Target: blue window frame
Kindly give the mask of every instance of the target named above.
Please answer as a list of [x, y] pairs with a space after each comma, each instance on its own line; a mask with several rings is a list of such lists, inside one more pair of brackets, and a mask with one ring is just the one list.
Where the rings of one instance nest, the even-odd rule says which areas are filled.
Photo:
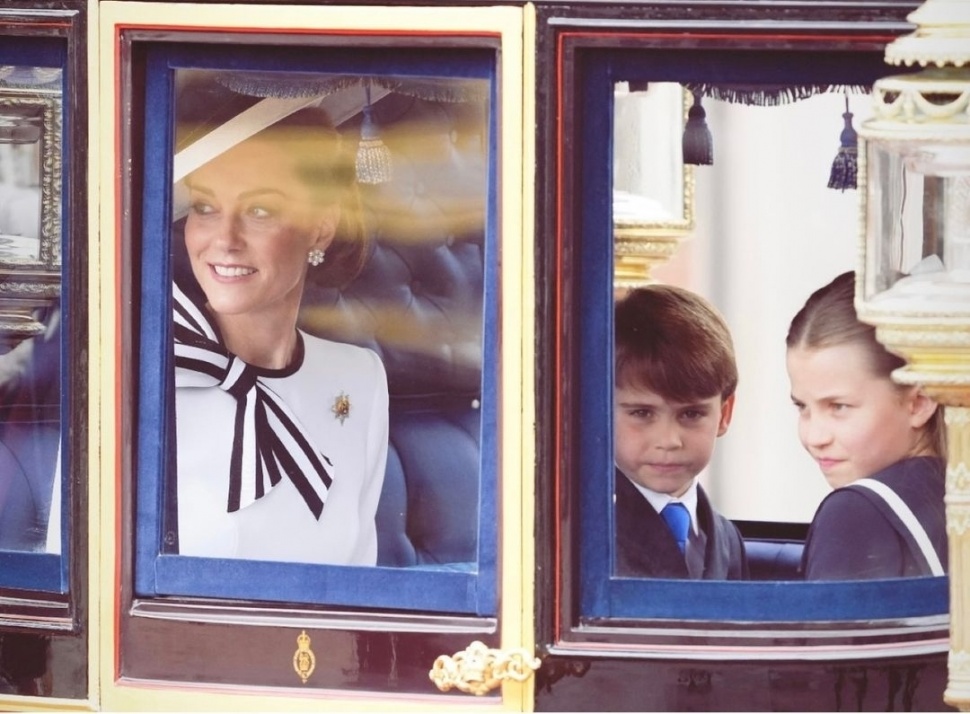
[[[696, 581], [618, 577], [613, 574], [614, 546], [612, 399], [612, 369], [584, 369], [579, 370], [578, 423], [583, 425], [583, 437], [578, 445], [579, 545], [579, 620], [588, 623], [647, 621], [781, 623], [785, 622], [898, 620], [942, 615], [948, 612], [948, 581], [947, 577], [835, 582], [756, 581]], [[686, 50], [657, 49], [623, 50], [601, 49], [582, 54], [576, 103], [580, 120], [578, 161], [582, 175], [580, 195], [564, 197], [568, 205], [580, 206], [579, 263], [583, 268], [575, 302], [582, 310], [578, 352], [579, 365], [613, 365], [613, 221], [610, 191], [613, 179], [613, 87], [619, 81], [660, 81], [738, 85], [869, 85], [885, 72], [879, 54], [869, 55], [788, 51], [768, 53], [693, 49]]]
[[[229, 46], [155, 43], [146, 51], [144, 154], [140, 305], [138, 309], [139, 412], [135, 522], [135, 597], [179, 596], [486, 615], [496, 613], [497, 352], [498, 252], [496, 189], [496, 51], [470, 48], [381, 50], [356, 47]], [[173, 255], [173, 203], [174, 118], [177, 112], [176, 83], [184, 71], [266, 80], [278, 87], [288, 79], [306, 82], [339, 78], [403, 93], [449, 111], [481, 111], [481, 162], [461, 175], [477, 186], [474, 200], [481, 208], [468, 237], [454, 229], [424, 254], [398, 257], [416, 271], [444, 251], [451, 273], [416, 275], [410, 289], [416, 292], [452, 289], [476, 302], [473, 369], [458, 380], [464, 386], [451, 395], [430, 387], [448, 385], [449, 376], [409, 365], [406, 354], [398, 362], [374, 334], [354, 337], [383, 353], [390, 385], [391, 450], [378, 519], [379, 529], [396, 530], [395, 537], [380, 538], [378, 565], [359, 567], [196, 557], [172, 553], [168, 516], [174, 475], [173, 372], [171, 279], [150, 279], [146, 276], [171, 276], [179, 271], [178, 257]], [[462, 548], [430, 552], [425, 540], [442, 539], [435, 527], [462, 529]], [[367, 291], [355, 295], [323, 293], [321, 299], [341, 307], [368, 303]], [[444, 437], [421, 443], [422, 426], [428, 419], [441, 421]], [[391, 488], [392, 469], [419, 477]], [[372, 263], [388, 256], [378, 235]], [[445, 314], [463, 307], [457, 299], [437, 306]], [[418, 198], [428, 188], [420, 184], [409, 188]], [[471, 314], [454, 312], [451, 322], [459, 323]], [[474, 103], [461, 94], [473, 85]], [[454, 281], [450, 286], [433, 285], [434, 281]], [[405, 452], [416, 440], [421, 449]]]
[[26, 129], [31, 136], [5, 136], [0, 147], [4, 166], [0, 174], [5, 196], [0, 214], [0, 273], [4, 296], [0, 298], [0, 361], [6, 362], [0, 392], [0, 543], [0, 588], [62, 594], [69, 591], [71, 527], [71, 479], [60, 476], [71, 473], [71, 463], [60, 447], [65, 415], [70, 415], [68, 340], [75, 307], [60, 296], [70, 294], [70, 267], [60, 259], [66, 253], [72, 214], [70, 176], [71, 133], [63, 107], [70, 105], [66, 41], [61, 38], [4, 36], [0, 49], [0, 64], [5, 70], [0, 81], [0, 113], [5, 114], [5, 128], [15, 133]]

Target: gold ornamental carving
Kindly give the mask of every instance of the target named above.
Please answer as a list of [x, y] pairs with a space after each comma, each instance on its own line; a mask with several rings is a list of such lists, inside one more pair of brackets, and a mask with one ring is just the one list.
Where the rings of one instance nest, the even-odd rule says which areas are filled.
[[446, 692], [456, 688], [462, 692], [481, 696], [499, 687], [503, 681], [525, 682], [542, 663], [539, 659], [530, 655], [525, 649], [519, 649], [506, 651], [487, 647], [483, 642], [475, 641], [463, 651], [452, 656], [442, 655], [435, 660], [429, 676], [441, 692]]
[[[947, 689], [944, 695], [946, 700], [960, 702], [964, 702], [970, 699], [970, 653], [962, 649], [951, 649], [948, 656], [948, 662], [949, 680]], [[966, 706], [961, 706], [960, 710], [967, 711]]]
[[960, 538], [962, 544], [964, 535], [970, 530], [970, 469], [967, 462], [970, 457], [970, 408], [959, 406], [947, 406], [945, 416], [949, 456], [947, 469], [946, 488], [947, 530], [951, 536]]
[[311, 640], [304, 630], [300, 634], [297, 638], [297, 649], [293, 656], [293, 666], [295, 671], [300, 678], [305, 685], [315, 668], [315, 656], [313, 652], [310, 648]]
[[633, 288], [640, 287], [656, 282], [652, 275], [652, 269], [667, 263], [675, 254], [685, 237], [672, 234], [668, 235], [656, 234], [650, 231], [643, 232], [633, 227], [617, 227], [614, 232], [614, 288]]

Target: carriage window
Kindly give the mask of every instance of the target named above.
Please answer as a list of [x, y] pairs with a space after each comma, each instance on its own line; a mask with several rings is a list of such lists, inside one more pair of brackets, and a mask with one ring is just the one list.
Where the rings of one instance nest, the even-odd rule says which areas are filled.
[[67, 540], [61, 451], [62, 415], [67, 393], [62, 388], [62, 355], [64, 312], [61, 301], [62, 233], [64, 226], [61, 207], [62, 177], [62, 71], [59, 67], [7, 64], [0, 66], [0, 564], [0, 587], [63, 592], [67, 587], [67, 571], [60, 558]]
[[83, 12], [59, 10], [3, 8], [0, 12], [0, 612], [0, 688], [6, 695], [84, 700], [88, 697], [87, 583], [88, 397], [90, 344], [86, 316], [89, 235], [87, 217], [87, 111]]
[[[738, 372], [729, 414], [721, 414], [721, 401], [714, 405], [718, 419], [707, 424], [691, 411], [679, 419], [696, 418], [709, 454], [681, 474], [663, 474], [664, 464], [619, 462], [622, 454], [632, 448], [652, 448], [677, 461], [679, 449], [667, 450], [644, 435], [656, 407], [670, 406], [671, 400], [655, 393], [649, 413], [636, 412], [636, 395], [647, 396], [629, 382], [650, 381], [651, 365], [630, 366], [618, 373], [615, 444], [620, 472], [616, 474], [618, 574], [645, 574], [660, 566], [643, 563], [643, 553], [628, 552], [622, 544], [647, 492], [662, 512], [664, 497], [654, 493], [679, 493], [697, 478], [698, 488], [690, 487], [692, 514], [689, 550], [694, 575], [712, 579], [713, 562], [705, 575], [699, 541], [719, 523], [718, 514], [739, 523], [749, 541], [751, 578], [796, 579], [806, 526], [829, 488], [814, 461], [797, 440], [797, 414], [791, 403], [783, 342], [790, 322], [809, 294], [855, 264], [858, 199], [855, 189], [855, 158], [839, 141], [846, 122], [857, 123], [869, 114], [869, 97], [863, 87], [829, 91], [702, 90], [664, 81], [641, 86], [622, 81], [615, 86], [613, 169], [616, 255], [615, 282], [620, 299], [634, 292], [620, 323], [614, 325], [616, 346], [631, 353], [662, 348], [669, 337], [657, 326], [657, 343], [641, 341], [628, 332], [643, 321], [672, 321], [685, 353], [676, 359], [685, 365], [691, 352], [713, 356], [690, 366], [708, 374], [710, 394], [690, 394], [703, 402], [724, 390], [729, 363]], [[691, 329], [691, 319], [662, 300], [635, 291], [651, 282], [686, 289], [685, 297], [714, 310]], [[795, 210], [804, 213], [804, 220], [792, 220], [788, 196], [800, 196]], [[708, 158], [683, 154], [699, 147], [711, 149], [710, 164], [698, 163]], [[664, 390], [692, 392], [674, 376]], [[731, 573], [731, 579], [741, 578], [740, 547]], [[685, 213], [679, 214], [684, 183], [690, 187]], [[706, 128], [710, 141], [694, 138]], [[731, 280], [736, 271], [746, 279]]]
[[[488, 323], [494, 320], [495, 251], [493, 90], [494, 52], [460, 51], [445, 66], [419, 51], [401, 51], [390, 65], [366, 51], [288, 53], [250, 49], [243, 55], [179, 48], [149, 52], [148, 91], [166, 110], [146, 116], [144, 275], [171, 275], [171, 281], [142, 281], [141, 364], [162, 366], [163, 379], [143, 377], [141, 475], [138, 482], [136, 597], [191, 596], [491, 615], [495, 613], [495, 349]], [[161, 450], [152, 434], [165, 434]]]
[[946, 607], [946, 540], [942, 509], [942, 453], [904, 453], [927, 465], [926, 510], [917, 505], [930, 546], [922, 549], [903, 525], [888, 537], [899, 552], [893, 567], [871, 571], [802, 570], [806, 543], [821, 542], [823, 531], [808, 533], [815, 510], [840, 479], [873, 474], [848, 472], [844, 456], [818, 445], [815, 386], [788, 382], [785, 341], [791, 321], [813, 291], [854, 268], [858, 249], [858, 199], [850, 128], [868, 115], [868, 88], [882, 70], [875, 55], [824, 59], [809, 72], [796, 66], [798, 52], [772, 52], [778, 73], [766, 82], [747, 58], [717, 53], [717, 73], [675, 50], [646, 49], [639, 52], [602, 50], [582, 55], [576, 101], [563, 100], [566, 138], [580, 148], [562, 156], [565, 191], [579, 192], [561, 197], [564, 243], [577, 249], [560, 263], [564, 289], [582, 309], [576, 348], [582, 358], [574, 392], [564, 392], [562, 403], [576, 409], [584, 434], [575, 446], [580, 523], [578, 629], [569, 636], [582, 641], [609, 633], [624, 641], [646, 641], [644, 632], [692, 621], [781, 623], [816, 619], [843, 621], [922, 617], [938, 629]]

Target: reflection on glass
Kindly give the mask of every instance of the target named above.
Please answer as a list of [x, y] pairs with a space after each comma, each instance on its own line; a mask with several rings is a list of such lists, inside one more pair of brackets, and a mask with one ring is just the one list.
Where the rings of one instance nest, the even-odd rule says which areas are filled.
[[0, 65], [0, 550], [60, 552], [60, 305], [60, 183], [61, 69]]
[[[441, 78], [183, 70], [177, 72], [173, 221], [176, 467], [163, 519], [164, 551], [192, 556], [349, 565], [418, 565], [429, 563], [473, 567], [477, 557], [483, 277], [487, 160], [487, 81]], [[430, 520], [416, 515], [431, 507], [453, 512]]]
[[868, 206], [871, 235], [880, 237], [872, 240], [869, 259], [872, 265], [865, 295], [880, 309], [952, 312], [967, 310], [965, 288], [970, 279], [970, 150], [965, 146], [940, 142], [926, 142], [917, 149], [903, 147], [900, 143], [873, 141], [868, 144], [868, 170], [875, 180], [872, 185], [884, 187], [877, 195], [874, 190]]
[[613, 198], [614, 223], [621, 225], [632, 225], [665, 230], [689, 230], [691, 218], [688, 200], [690, 175], [683, 163], [681, 141], [683, 129], [684, 90], [681, 84], [669, 82], [634, 83], [618, 82], [614, 89], [614, 179]]
[[651, 282], [653, 269], [669, 260], [693, 228], [693, 167], [684, 164], [681, 148], [685, 91], [681, 84], [666, 82], [637, 83], [619, 81], [614, 87], [613, 186], [612, 201], [615, 259], [614, 284], [618, 287], [633, 287]]

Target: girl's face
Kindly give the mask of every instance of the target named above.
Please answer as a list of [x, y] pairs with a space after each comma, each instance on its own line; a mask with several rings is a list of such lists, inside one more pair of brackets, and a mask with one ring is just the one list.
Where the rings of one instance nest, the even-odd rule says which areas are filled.
[[312, 248], [325, 249], [332, 241], [338, 218], [338, 208], [313, 206], [309, 188], [297, 178], [294, 158], [271, 140], [255, 137], [241, 143], [197, 169], [186, 180], [190, 195], [190, 207], [185, 228], [186, 247], [195, 276], [205, 293], [210, 307], [217, 315], [264, 314], [271, 319], [283, 314], [278, 308], [298, 309], [302, 293], [308, 253]]
[[869, 476], [906, 457], [924, 455], [927, 451], [920, 446], [921, 430], [935, 411], [936, 405], [915, 388], [901, 388], [889, 379], [875, 375], [869, 365], [864, 347], [852, 344], [818, 348], [795, 347], [787, 351], [787, 367], [791, 385], [791, 396], [799, 415], [799, 436], [802, 444], [819, 465], [828, 483], [834, 488], [842, 487], [858, 479]]

